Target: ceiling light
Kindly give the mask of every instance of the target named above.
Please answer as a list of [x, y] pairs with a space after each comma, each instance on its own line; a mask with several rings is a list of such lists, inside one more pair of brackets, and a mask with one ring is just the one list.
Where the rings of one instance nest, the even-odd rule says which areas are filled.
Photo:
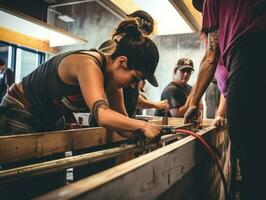
[[51, 8], [48, 10], [57, 14], [59, 19], [67, 23], [74, 22], [75, 20], [67, 15], [64, 15], [57, 11]]
[[58, 18], [65, 22], [70, 23], [70, 22], [74, 22], [75, 20], [67, 15], [59, 15]]
[[67, 15], [59, 15], [58, 18], [65, 22], [70, 23], [70, 22], [74, 22], [75, 20]]

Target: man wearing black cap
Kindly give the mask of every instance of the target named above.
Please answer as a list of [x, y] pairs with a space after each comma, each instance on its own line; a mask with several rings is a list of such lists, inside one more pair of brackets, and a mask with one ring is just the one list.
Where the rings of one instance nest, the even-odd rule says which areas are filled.
[[[173, 81], [170, 82], [164, 89], [161, 95], [161, 100], [165, 100], [166, 99], [168, 100], [170, 109], [168, 113], [168, 116], [173, 117], [183, 117], [188, 107], [188, 104], [186, 104], [188, 98], [192, 88], [187, 82], [189, 81], [191, 74], [194, 70], [194, 66], [192, 60], [188, 58], [182, 58], [178, 60], [177, 64], [174, 69], [173, 74]], [[157, 115], [163, 116], [163, 112], [162, 114], [161, 111], [157, 111], [156, 114]]]

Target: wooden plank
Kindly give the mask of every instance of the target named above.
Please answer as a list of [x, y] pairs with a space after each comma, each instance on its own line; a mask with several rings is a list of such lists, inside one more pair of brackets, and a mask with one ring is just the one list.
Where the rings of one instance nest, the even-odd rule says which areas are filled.
[[[137, 116], [137, 119], [143, 119], [147, 120], [152, 123], [159, 125], [163, 125], [163, 117], [157, 116]], [[168, 124], [170, 125], [177, 126], [184, 125], [184, 118], [168, 117]]]
[[[132, 144], [132, 141], [128, 140], [120, 144], [116, 144], [115, 147], [105, 149], [94, 152], [86, 153], [79, 155], [58, 159], [54, 159], [49, 161], [41, 162], [33, 164], [28, 164], [21, 166], [9, 169], [4, 170], [0, 170], [0, 184], [20, 179], [23, 179], [42, 174], [48, 174], [57, 171], [61, 171], [68, 168], [77, 167], [108, 159], [113, 158], [121, 157], [122, 155], [131, 154], [138, 152], [147, 152], [148, 148], [154, 150], [163, 146], [165, 146], [166, 142], [174, 141], [184, 138], [179, 135], [173, 134], [165, 135], [159, 141], [149, 142], [144, 146], [140, 146], [136, 143]], [[182, 126], [184, 125], [178, 127], [186, 129], [190, 128], [190, 126]], [[129, 160], [124, 160], [124, 162], [128, 161]]]
[[169, 1], [179, 13], [192, 29], [192, 30], [196, 31], [200, 31], [202, 21], [202, 17], [200, 12], [199, 12], [194, 8], [192, 4], [192, 0], [169, 0]]
[[[50, 132], [39, 133], [29, 134], [24, 134], [8, 136], [0, 136], [0, 164], [5, 164], [17, 161], [27, 160], [29, 159], [38, 158], [68, 151], [74, 151], [106, 144], [112, 142], [116, 142], [121, 141], [126, 139], [115, 133], [106, 132], [106, 129], [98, 127], [100, 128], [89, 128], [69, 130]], [[169, 119], [169, 125], [182, 125], [181, 119]], [[155, 119], [150, 122], [160, 124], [161, 122], [160, 118]]]
[[58, 159], [30, 165], [4, 170], [0, 170], [0, 184], [16, 180], [28, 178], [34, 176], [43, 174], [47, 174], [58, 171], [61, 171], [65, 169], [91, 164], [105, 159], [114, 158], [124, 154], [132, 153], [142, 151], [136, 144], [132, 144], [124, 147], [116, 147], [104, 150], [88, 153], [83, 154], [76, 156]]
[[[39, 200], [43, 200], [56, 199], [60, 200], [67, 199], [109, 199], [111, 195], [113, 199], [154, 199], [170, 187], [179, 180], [195, 166], [203, 157], [207, 157], [205, 150], [200, 145], [191, 135], [183, 139], [156, 150], [152, 152], [122, 164], [69, 185], [37, 198]], [[224, 141], [224, 135], [217, 133], [217, 128], [211, 127], [197, 133], [209, 138], [215, 137], [213, 145], [220, 146]]]
[[[84, 129], [79, 129], [63, 131], [48, 132], [31, 134], [26, 134], [7, 136], [0, 136], [0, 163], [3, 164], [9, 163], [20, 160], [25, 160], [34, 158], [38, 158], [62, 152], [78, 150], [82, 149], [96, 146], [106, 144], [106, 139], [107, 137], [105, 128], [86, 128]], [[121, 141], [125, 139], [117, 135], [112, 141]]]
[[9, 42], [7, 43], [12, 43], [26, 47], [37, 50], [38, 51], [44, 52], [52, 54], [55, 54], [59, 52], [58, 49], [59, 48], [54, 48], [50, 47], [49, 42], [50, 41], [45, 41], [39, 40], [29, 36], [13, 31], [0, 26], [0, 41]]

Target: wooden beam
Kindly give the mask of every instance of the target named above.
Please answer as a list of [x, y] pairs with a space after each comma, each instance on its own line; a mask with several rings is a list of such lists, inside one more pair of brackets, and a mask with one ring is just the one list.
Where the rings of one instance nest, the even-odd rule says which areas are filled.
[[131, 0], [98, 0], [97, 2], [107, 9], [108, 10], [121, 17], [121, 18], [125, 18], [127, 14], [129, 14], [135, 11], [141, 9]]
[[[107, 9], [108, 10], [114, 14], [121, 18], [125, 18], [127, 14], [130, 14], [136, 11], [137, 10], [141, 10], [141, 8], [135, 4], [133, 0], [98, 0], [97, 2]], [[155, 24], [153, 32], [153, 35], [155, 35], [158, 33], [157, 22], [154, 18], [154, 24]]]
[[[89, 128], [69, 130], [49, 132], [28, 134], [24, 134], [7, 136], [0, 136], [0, 164], [5, 164], [13, 162], [43, 157], [51, 155], [68, 151], [72, 151], [79, 150], [106, 144], [112, 142], [117, 142], [127, 140], [115, 133], [106, 132], [106, 129], [98, 127], [100, 128]], [[182, 125], [183, 123], [181, 118], [169, 118], [169, 125]], [[160, 117], [154, 117], [150, 122], [156, 124], [161, 125], [161, 121]]]
[[[55, 159], [50, 161], [41, 162], [33, 164], [25, 165], [10, 169], [0, 170], [0, 184], [20, 179], [24, 179], [29, 177], [36, 176], [42, 174], [47, 174], [58, 171], [61, 171], [65, 169], [86, 165], [112, 158], [116, 158], [123, 155], [136, 153], [137, 152], [146, 152], [151, 149], [154, 150], [163, 146], [167, 143], [176, 141], [184, 138], [185, 137], [178, 134], [169, 134], [161, 137], [160, 141], [147, 142], [147, 145], [140, 146], [139, 143], [130, 141], [132, 140], [127, 140], [123, 143], [113, 144], [115, 147], [105, 149], [79, 155], [59, 159]], [[189, 125], [183, 125], [178, 127], [182, 129], [189, 129], [192, 127]]]
[[201, 13], [196, 10], [193, 6], [192, 4], [192, 0], [169, 0], [169, 1], [179, 13], [184, 19], [192, 29], [192, 30], [196, 31], [200, 31], [201, 27], [202, 19]]
[[141, 9], [131, 0], [111, 0], [112, 3], [116, 5], [121, 9], [127, 14], [129, 14], [135, 11]]
[[117, 157], [129, 153], [139, 152], [142, 150], [135, 144], [131, 144], [124, 147], [116, 147], [103, 150], [79, 155], [49, 161], [33, 164], [5, 170], [0, 170], [0, 184], [1, 184], [17, 180], [39, 175], [53, 173], [51, 172], [61, 171], [65, 169], [91, 164], [99, 161]]
[[51, 48], [49, 44], [49, 41], [45, 41], [39, 40], [34, 38], [17, 32], [4, 28], [0, 26], [0, 41], [2, 41], [19, 45], [33, 49], [39, 51], [51, 54], [55, 54], [58, 53], [58, 49], [56, 48]]
[[[182, 177], [195, 168], [200, 163], [206, 163], [205, 160], [210, 158], [206, 156], [206, 152], [195, 138], [189, 136], [183, 139], [127, 162], [84, 179], [51, 192], [36, 199], [43, 200], [55, 199], [59, 200], [70, 199], [109, 199], [111, 195], [113, 199], [155, 199], [169, 188], [178, 181], [182, 181]], [[197, 133], [207, 138], [208, 138], [214, 146], [218, 147], [222, 145], [226, 145], [222, 149], [228, 150], [228, 140], [223, 132], [218, 133], [218, 129], [211, 127]], [[193, 188], [184, 188], [184, 191], [189, 191], [193, 192]], [[211, 173], [210, 168], [204, 168], [206, 173]], [[209, 179], [209, 187], [213, 184], [212, 179]], [[211, 178], [215, 178], [219, 175], [216, 175]], [[220, 181], [217, 182], [218, 186], [220, 185]], [[204, 195], [200, 191], [199, 194]], [[208, 176], [206, 176], [205, 181]], [[215, 192], [220, 192], [216, 190]]]
[[[0, 163], [4, 164], [12, 162], [44, 157], [47, 156], [68, 151], [73, 151], [87, 148], [105, 144], [107, 139], [106, 130], [103, 128], [88, 128], [84, 129], [79, 129], [63, 131], [48, 132], [42, 133], [26, 134], [7, 136], [0, 136]], [[119, 141], [124, 140], [121, 136], [116, 135], [113, 141]]]
[[[43, 157], [51, 155], [68, 151], [72, 151], [79, 150], [106, 144], [112, 142], [116, 142], [121, 141], [126, 139], [121, 137], [115, 133], [106, 132], [106, 129], [102, 128], [86, 128], [84, 129], [79, 129], [50, 132], [43, 133], [25, 134], [16, 135], [8, 136], [0, 136], [0, 163], [3, 164], [19, 161]], [[179, 126], [183, 124], [183, 118], [169, 118], [169, 125]], [[161, 125], [161, 121], [160, 117], [155, 117], [149, 121], [156, 124]], [[10, 152], [7, 155], [6, 152]]]

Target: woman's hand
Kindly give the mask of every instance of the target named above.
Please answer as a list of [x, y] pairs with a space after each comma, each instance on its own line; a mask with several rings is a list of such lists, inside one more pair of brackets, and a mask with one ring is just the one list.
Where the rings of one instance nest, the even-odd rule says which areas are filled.
[[145, 123], [142, 131], [143, 131], [144, 134], [147, 138], [152, 139], [157, 136], [158, 136], [159, 132], [160, 134], [161, 127], [157, 125], [151, 123], [145, 122], [143, 123]]
[[155, 108], [161, 110], [168, 110], [169, 109], [169, 105], [168, 100], [163, 100], [161, 101], [160, 101], [155, 104]]
[[214, 126], [218, 127], [219, 128], [224, 128], [225, 124], [225, 118], [223, 116], [219, 115], [217, 115], [213, 121], [211, 125]]

